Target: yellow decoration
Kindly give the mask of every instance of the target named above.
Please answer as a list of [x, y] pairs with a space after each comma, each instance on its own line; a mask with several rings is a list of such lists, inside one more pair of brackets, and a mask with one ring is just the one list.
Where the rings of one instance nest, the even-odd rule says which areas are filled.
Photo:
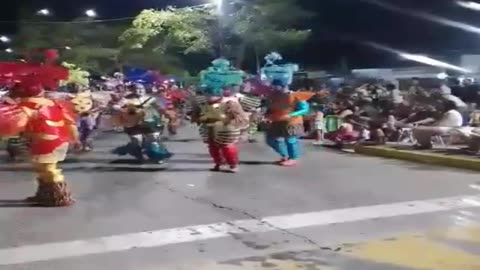
[[82, 86], [88, 86], [89, 84], [89, 79], [90, 73], [77, 67], [76, 65], [65, 62], [61, 64], [65, 67], [69, 69], [69, 77], [67, 81], [64, 81], [60, 84], [64, 85], [69, 84], [76, 84]]

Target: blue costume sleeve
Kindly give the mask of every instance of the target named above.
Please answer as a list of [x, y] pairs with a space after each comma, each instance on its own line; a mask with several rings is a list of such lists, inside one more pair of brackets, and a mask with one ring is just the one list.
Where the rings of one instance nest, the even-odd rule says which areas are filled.
[[303, 116], [307, 114], [308, 114], [309, 110], [310, 110], [310, 106], [309, 106], [308, 102], [304, 101], [299, 101], [296, 105], [295, 111], [289, 114], [289, 117], [294, 117]]

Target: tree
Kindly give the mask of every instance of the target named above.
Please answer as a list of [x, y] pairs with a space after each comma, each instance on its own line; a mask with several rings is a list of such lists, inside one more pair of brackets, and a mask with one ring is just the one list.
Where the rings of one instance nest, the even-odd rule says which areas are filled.
[[58, 49], [61, 53], [61, 60], [74, 64], [83, 69], [99, 72], [105, 71], [115, 65], [120, 51], [118, 39], [119, 34], [124, 31], [125, 26], [119, 25], [107, 25], [87, 22], [85, 18], [79, 18], [67, 23], [57, 23], [36, 19], [34, 23], [30, 22], [20, 22], [18, 34], [13, 38], [15, 50], [26, 55], [31, 49]]
[[88, 18], [78, 18], [70, 22], [64, 23], [57, 23], [35, 18], [23, 19], [19, 25], [19, 29], [18, 34], [13, 38], [15, 50], [24, 55], [33, 49], [60, 49], [61, 62], [62, 61], [74, 64], [76, 67], [96, 73], [105, 73], [120, 68], [124, 65], [160, 70], [165, 73], [173, 72], [177, 74], [183, 72], [183, 67], [182, 62], [173, 55], [164, 55], [159, 51], [155, 51], [147, 47], [140, 49], [133, 50], [123, 46], [119, 41], [119, 37], [128, 27], [128, 23], [122, 22], [114, 22], [104, 23], [90, 22]]
[[223, 56], [235, 59], [238, 66], [243, 62], [245, 53], [248, 48], [252, 48], [259, 53], [265, 53], [269, 50], [282, 49], [286, 47], [297, 45], [306, 40], [310, 31], [306, 30], [300, 30], [299, 20], [311, 16], [297, 4], [297, 0], [255, 0], [251, 2], [239, 2], [235, 1], [226, 6], [225, 13], [221, 15], [217, 14], [216, 8], [210, 4], [199, 7], [176, 8], [170, 7], [163, 10], [145, 10], [139, 14], [133, 22], [130, 28], [123, 33], [120, 39], [127, 47], [138, 48], [147, 45], [162, 51], [175, 50], [184, 54], [201, 53], [214, 54], [218, 44], [222, 45], [221, 49]]

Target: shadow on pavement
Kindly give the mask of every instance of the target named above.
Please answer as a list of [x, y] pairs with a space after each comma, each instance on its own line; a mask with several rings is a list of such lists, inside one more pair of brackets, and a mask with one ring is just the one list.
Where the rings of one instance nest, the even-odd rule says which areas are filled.
[[43, 207], [39, 205], [38, 204], [26, 202], [25, 200], [0, 200], [0, 208], [26, 208], [26, 207], [30, 208], [37, 207]]
[[240, 161], [240, 164], [243, 165], [251, 165], [255, 166], [268, 165], [276, 165], [276, 163], [271, 161]]

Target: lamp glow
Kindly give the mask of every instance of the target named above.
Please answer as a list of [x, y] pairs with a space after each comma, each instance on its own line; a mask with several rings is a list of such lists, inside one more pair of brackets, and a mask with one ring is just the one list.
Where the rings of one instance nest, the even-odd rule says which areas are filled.
[[7, 48], [6, 50], [5, 48], [5, 52], [10, 53], [14, 52], [13, 51], [11, 48]]
[[444, 80], [448, 78], [448, 74], [444, 72], [437, 74], [437, 78], [441, 80]]
[[480, 11], [480, 3], [475, 2], [471, 1], [456, 1], [457, 5], [461, 6], [461, 7], [477, 11]]
[[213, 3], [217, 8], [218, 13], [221, 14], [223, 9], [223, 3], [224, 5], [223, 1], [225, 0], [211, 0]]
[[49, 16], [51, 14], [49, 9], [42, 9], [38, 11], [37, 14], [40, 15], [45, 16]]
[[95, 10], [91, 9], [85, 11], [85, 15], [91, 18], [97, 17], [97, 14]]
[[7, 43], [11, 41], [9, 37], [5, 36], [0, 36], [0, 41], [4, 43]]

